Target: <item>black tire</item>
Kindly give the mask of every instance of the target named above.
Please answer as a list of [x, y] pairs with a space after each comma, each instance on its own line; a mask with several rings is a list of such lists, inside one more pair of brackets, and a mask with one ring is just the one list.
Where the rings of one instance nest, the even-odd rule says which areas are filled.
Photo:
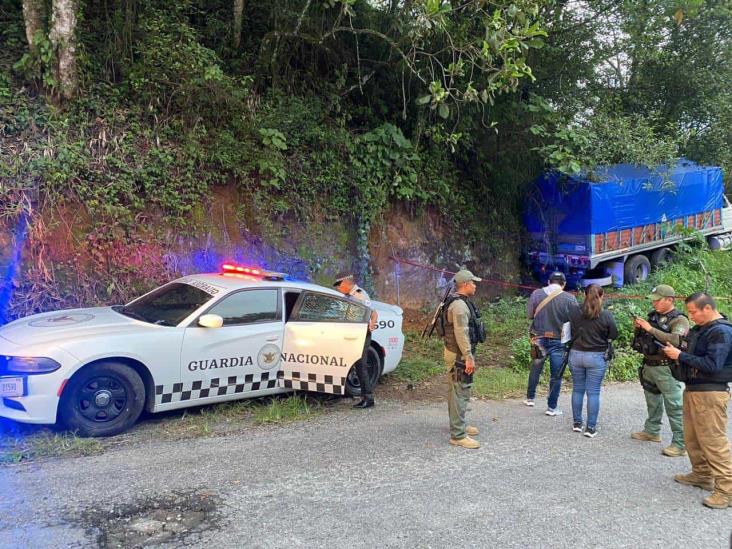
[[624, 284], [633, 284], [645, 281], [650, 273], [651, 266], [649, 259], [645, 256], [640, 254], [631, 257], [626, 261], [624, 269]]
[[658, 268], [670, 263], [673, 261], [673, 251], [669, 248], [660, 248], [653, 251], [650, 258], [651, 265], [655, 268]]
[[717, 251], [723, 248], [722, 244], [721, 239], [715, 236], [711, 236], [707, 238], [708, 244], [711, 250], [713, 251]]
[[63, 392], [59, 406], [60, 418], [65, 427], [84, 437], [104, 437], [116, 435], [128, 429], [136, 422], [144, 407], [145, 401], [145, 388], [142, 379], [133, 369], [121, 363], [103, 362], [84, 367], [72, 377]]
[[[372, 388], [376, 386], [383, 370], [383, 365], [380, 354], [372, 345], [367, 351], [368, 370]], [[346, 394], [352, 396], [361, 396], [361, 387], [356, 372], [355, 365], [349, 371], [346, 380]]]

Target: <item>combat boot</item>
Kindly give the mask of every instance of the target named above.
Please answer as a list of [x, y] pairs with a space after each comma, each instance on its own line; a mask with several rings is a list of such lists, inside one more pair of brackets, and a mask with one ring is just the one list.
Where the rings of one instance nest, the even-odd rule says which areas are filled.
[[711, 495], [707, 497], [703, 500], [703, 504], [709, 508], [720, 509], [724, 509], [732, 506], [732, 495], [725, 495], [718, 491], [714, 491]]
[[465, 432], [468, 436], [478, 436], [479, 434], [479, 429], [476, 427], [470, 425], [466, 427]]
[[710, 491], [714, 490], [714, 480], [710, 477], [703, 477], [693, 472], [686, 474], [678, 474], [673, 477], [676, 482], [687, 485], [698, 487]]
[[654, 442], [661, 442], [661, 435], [653, 435], [643, 431], [640, 432], [635, 432], [631, 433], [631, 438], [636, 440]]
[[468, 436], [461, 439], [450, 439], [450, 444], [453, 445], [458, 446], [469, 449], [476, 449], [480, 447], [480, 442]]
[[685, 449], [672, 444], [662, 450], [662, 454], [669, 457], [681, 457], [686, 455], [687, 453]]

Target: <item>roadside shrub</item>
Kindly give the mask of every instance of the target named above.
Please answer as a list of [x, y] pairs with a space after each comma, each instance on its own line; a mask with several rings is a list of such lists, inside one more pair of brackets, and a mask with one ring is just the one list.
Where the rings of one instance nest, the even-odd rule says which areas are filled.
[[531, 364], [530, 347], [530, 343], [528, 335], [512, 340], [511, 347], [511, 360], [510, 365], [511, 369], [517, 372], [528, 372]]
[[612, 361], [606, 374], [606, 380], [623, 382], [637, 380], [638, 376], [637, 370], [641, 363], [642, 359], [642, 355], [628, 348], [617, 349], [613, 362]]

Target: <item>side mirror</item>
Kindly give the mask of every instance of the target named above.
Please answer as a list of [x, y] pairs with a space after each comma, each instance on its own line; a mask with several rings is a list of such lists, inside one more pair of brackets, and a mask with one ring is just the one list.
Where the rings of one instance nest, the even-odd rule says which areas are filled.
[[223, 326], [223, 319], [221, 316], [214, 314], [205, 314], [200, 317], [198, 321], [199, 326], [210, 328], [219, 328]]

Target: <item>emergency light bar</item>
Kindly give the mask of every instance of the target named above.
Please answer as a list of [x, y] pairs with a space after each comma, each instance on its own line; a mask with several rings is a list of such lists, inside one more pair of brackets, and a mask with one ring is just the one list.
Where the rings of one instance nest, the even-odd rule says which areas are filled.
[[221, 272], [224, 274], [246, 276], [260, 278], [266, 280], [270, 280], [274, 281], [279, 280], [284, 280], [287, 275], [283, 273], [268, 271], [258, 268], [240, 265], [232, 262], [227, 262], [221, 265]]

